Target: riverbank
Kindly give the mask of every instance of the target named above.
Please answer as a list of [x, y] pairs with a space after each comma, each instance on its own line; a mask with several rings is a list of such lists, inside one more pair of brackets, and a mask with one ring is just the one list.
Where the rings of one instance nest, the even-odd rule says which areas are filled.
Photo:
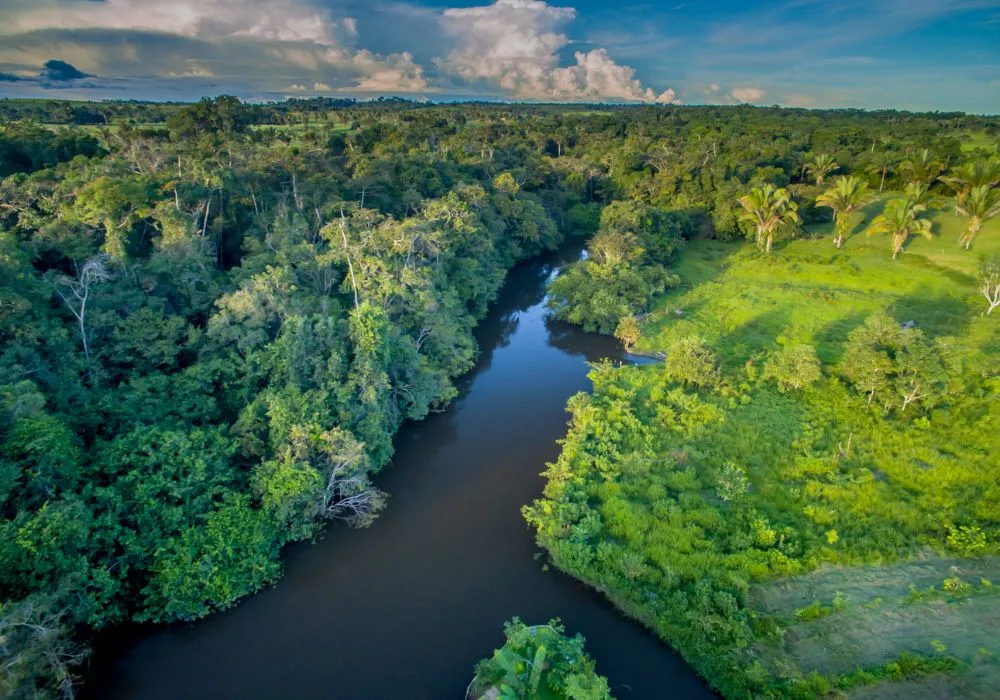
[[[593, 392], [569, 402], [573, 420], [559, 459], [549, 468], [545, 495], [526, 514], [557, 567], [602, 591], [624, 611], [652, 627], [728, 697], [762, 694], [807, 698], [838, 692], [854, 697], [991, 697], [1000, 669], [1000, 650], [988, 633], [999, 610], [992, 573], [999, 545], [1000, 464], [994, 438], [1000, 425], [994, 387], [1000, 331], [974, 284], [979, 254], [998, 251], [1000, 239], [982, 240], [976, 255], [959, 255], [956, 236], [914, 241], [894, 263], [883, 241], [854, 237], [838, 250], [827, 239], [791, 241], [765, 260], [753, 247], [703, 240], [689, 243], [674, 267], [684, 285], [660, 298], [641, 329], [640, 352], [668, 351], [671, 361], [659, 367], [596, 367]], [[891, 378], [895, 361], [918, 354], [926, 360], [905, 370], [922, 382], [918, 403], [903, 404], [892, 384], [878, 385], [877, 401], [859, 384], [852, 360], [875, 357]], [[942, 233], [956, 232], [959, 219], [949, 212], [936, 212]]]
[[475, 335], [481, 350], [474, 369], [458, 381], [459, 394], [452, 405], [420, 422], [405, 424], [395, 440], [394, 462], [376, 477], [376, 486], [390, 494], [392, 504], [370, 528], [353, 532], [334, 525], [317, 544], [292, 546], [285, 557], [285, 575], [278, 585], [261, 592], [232, 609], [193, 624], [123, 629], [102, 641], [83, 690], [85, 698], [153, 700], [202, 697], [237, 698], [310, 697], [336, 690], [338, 699], [405, 696], [433, 700], [462, 696], [476, 660], [499, 643], [499, 624], [515, 615], [539, 621], [555, 616], [588, 639], [588, 648], [619, 699], [667, 697], [710, 698], [714, 695], [680, 658], [639, 624], [621, 617], [603, 597], [556, 571], [544, 572], [532, 537], [518, 511], [541, 493], [541, 466], [558, 456], [557, 439], [565, 433], [567, 398], [589, 388], [588, 362], [625, 360], [617, 341], [546, 319], [545, 287], [560, 266], [577, 258], [580, 249], [571, 245], [515, 268]]

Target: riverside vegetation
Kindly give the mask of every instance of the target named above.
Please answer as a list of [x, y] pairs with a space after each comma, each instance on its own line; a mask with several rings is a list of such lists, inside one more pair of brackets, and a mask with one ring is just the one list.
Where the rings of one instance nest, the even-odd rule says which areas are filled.
[[[637, 367], [594, 366], [593, 391], [570, 400], [571, 424], [558, 461], [548, 466], [545, 495], [524, 512], [556, 566], [604, 592], [620, 609], [656, 630], [726, 697], [993, 697], [1000, 684], [1000, 648], [992, 631], [1000, 616], [1000, 556], [1000, 323], [995, 315], [1000, 228], [1000, 160], [987, 154], [957, 159], [946, 175], [945, 160], [916, 143], [883, 183], [882, 159], [870, 171], [859, 156], [824, 186], [797, 197], [774, 183], [763, 183], [735, 202], [742, 229], [756, 247], [708, 239], [689, 228], [665, 231], [652, 209], [623, 230], [616, 209], [605, 207], [589, 258], [553, 285], [552, 310], [559, 316], [617, 336], [629, 347], [666, 357], [661, 365]], [[637, 295], [626, 281], [648, 271], [654, 280]], [[832, 163], [805, 165], [815, 180]], [[623, 250], [624, 264], [603, 251]], [[588, 283], [607, 291], [603, 297], [584, 288]], [[680, 249], [667, 261], [657, 251]]]
[[558, 620], [551, 620], [548, 624], [528, 626], [515, 617], [504, 626], [505, 644], [488, 659], [484, 659], [477, 665], [474, 679], [466, 693], [467, 698], [495, 698], [499, 700], [514, 700], [522, 698], [537, 698], [541, 700], [613, 700], [606, 679], [596, 673], [594, 661], [584, 651], [584, 639], [579, 634], [572, 638], [565, 637], [565, 629]]
[[[965, 557], [995, 552], [995, 317], [980, 318], [983, 295], [1000, 302], [1000, 265], [976, 256], [996, 249], [995, 197], [987, 149], [999, 125], [986, 117], [738, 108], [645, 108], [455, 105], [306, 100], [254, 107], [225, 97], [194, 104], [0, 102], [0, 601], [0, 692], [15, 697], [70, 697], [90, 634], [120, 622], [191, 620], [227, 606], [278, 578], [283, 545], [317, 536], [328, 519], [364, 527], [387, 503], [369, 477], [390, 461], [396, 428], [445, 405], [457, 393], [451, 380], [469, 368], [477, 352], [471, 332], [514, 263], [557, 245], [568, 234], [592, 235], [589, 256], [554, 284], [555, 314], [673, 358], [662, 369], [595, 369], [595, 394], [573, 400], [574, 426], [532, 520], [557, 564], [601, 589], [679, 648], [697, 669], [728, 694], [817, 683], [862, 685], [856, 671], [812, 677], [794, 648], [764, 649], [800, 616], [766, 608], [767, 586], [828, 564], [894, 563], [939, 550]], [[961, 570], [931, 593], [922, 577], [914, 605], [991, 605], [990, 587]], [[974, 663], [933, 647], [933, 654], [895, 659], [903, 675]], [[860, 178], [879, 199], [816, 200], [841, 175]], [[841, 249], [819, 241], [783, 242], [798, 220], [818, 235], [830, 217], [836, 211]], [[861, 215], [894, 243], [859, 238], [850, 223]], [[842, 610], [822, 596], [815, 621], [832, 625]], [[746, 233], [758, 240], [770, 259], [731, 242]], [[909, 239], [931, 213], [931, 240]]]

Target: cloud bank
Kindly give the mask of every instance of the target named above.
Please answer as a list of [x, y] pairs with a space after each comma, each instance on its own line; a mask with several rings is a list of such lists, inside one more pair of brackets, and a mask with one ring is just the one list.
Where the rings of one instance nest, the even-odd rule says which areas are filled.
[[[415, 5], [387, 5], [401, 23], [409, 15], [422, 17], [424, 31], [385, 51], [366, 49], [366, 40], [384, 40], [383, 26], [356, 16], [366, 8], [352, 0], [280, 0], [39, 0], [24, 8], [0, 9], [0, 72], [11, 77], [37, 76], [40, 67], [55, 58], [86, 74], [110, 80], [140, 81], [166, 88], [266, 93], [330, 93], [413, 94], [443, 91], [518, 99], [566, 101], [675, 102], [674, 90], [655, 91], [638, 80], [634, 67], [618, 63], [604, 47], [565, 55], [573, 44], [566, 32], [578, 15], [574, 8], [551, 5], [541, 0], [496, 0], [492, 4], [435, 11]], [[418, 62], [415, 52], [427, 58]]]

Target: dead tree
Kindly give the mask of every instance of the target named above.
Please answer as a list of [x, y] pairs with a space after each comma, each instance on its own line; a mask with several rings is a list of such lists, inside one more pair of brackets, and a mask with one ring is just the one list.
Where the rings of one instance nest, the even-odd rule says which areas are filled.
[[86, 319], [87, 307], [92, 288], [96, 285], [112, 279], [113, 275], [108, 268], [110, 257], [104, 254], [99, 254], [87, 260], [78, 270], [76, 278], [63, 275], [57, 276], [52, 284], [56, 293], [65, 304], [77, 320], [86, 360], [89, 369], [91, 360], [86, 327]]
[[990, 315], [994, 309], [1000, 306], [1000, 261], [994, 260], [982, 265], [980, 272], [980, 279], [981, 285], [980, 290], [988, 301], [989, 307], [986, 315]]

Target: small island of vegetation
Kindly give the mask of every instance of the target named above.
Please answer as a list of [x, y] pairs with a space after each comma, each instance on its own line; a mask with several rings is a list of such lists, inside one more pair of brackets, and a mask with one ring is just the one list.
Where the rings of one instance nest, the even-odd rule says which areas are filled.
[[493, 656], [480, 662], [476, 668], [475, 676], [466, 694], [466, 700], [613, 700], [606, 679], [596, 673], [594, 661], [584, 651], [584, 638], [580, 635], [569, 638], [558, 619], [551, 620], [548, 624], [528, 626], [515, 617], [504, 625], [505, 644], [494, 652]]

